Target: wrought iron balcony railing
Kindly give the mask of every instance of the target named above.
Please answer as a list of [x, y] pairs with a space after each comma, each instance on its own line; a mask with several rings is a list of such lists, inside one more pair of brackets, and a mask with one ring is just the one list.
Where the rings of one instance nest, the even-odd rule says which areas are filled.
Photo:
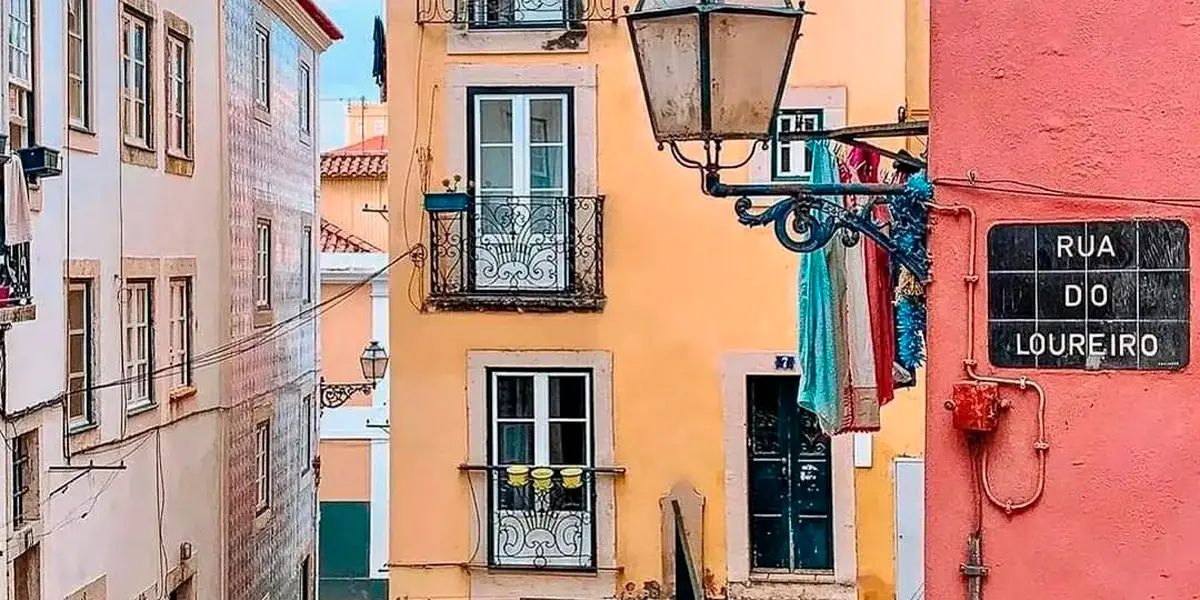
[[595, 471], [589, 468], [508, 466], [488, 468], [489, 566], [543, 569], [590, 570], [596, 568]]
[[7, 307], [28, 305], [32, 303], [31, 287], [30, 242], [20, 244], [0, 246], [2, 250], [0, 269], [0, 307]]
[[456, 310], [483, 309], [560, 311], [565, 310], [595, 311], [603, 308], [603, 196], [501, 196], [485, 195], [470, 198], [463, 210], [430, 212], [430, 303], [437, 308]]
[[584, 23], [592, 21], [616, 21], [618, 17], [615, 0], [417, 0], [417, 23], [422, 24], [461, 24], [473, 29], [578, 28]]

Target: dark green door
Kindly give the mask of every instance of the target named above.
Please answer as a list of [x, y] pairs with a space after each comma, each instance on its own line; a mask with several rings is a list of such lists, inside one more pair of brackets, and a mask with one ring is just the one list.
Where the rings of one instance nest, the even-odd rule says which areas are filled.
[[822, 433], [815, 415], [797, 406], [798, 378], [794, 376], [749, 376], [747, 380], [748, 417], [747, 436], [748, 448], [751, 567], [758, 570], [833, 570], [830, 438]]

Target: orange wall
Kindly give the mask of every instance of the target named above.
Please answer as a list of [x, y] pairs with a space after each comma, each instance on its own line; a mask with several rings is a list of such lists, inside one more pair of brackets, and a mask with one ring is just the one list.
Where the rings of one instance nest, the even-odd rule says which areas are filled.
[[362, 238], [377, 247], [386, 250], [388, 241], [388, 223], [384, 214], [363, 211], [364, 205], [373, 208], [387, 208], [387, 179], [354, 178], [354, 179], [323, 179], [321, 188], [322, 198], [322, 217], [340, 227]]
[[[371, 340], [371, 307], [370, 286], [366, 285], [355, 291], [339, 303], [326, 310], [321, 317], [321, 349], [322, 375], [328, 382], [357, 382], [364, 378], [359, 360], [364, 348]], [[322, 301], [345, 291], [349, 287], [344, 285], [324, 284], [321, 287]], [[346, 405], [351, 406], [371, 406], [371, 395], [355, 394]]]
[[[456, 467], [467, 455], [466, 352], [472, 349], [595, 349], [613, 352], [616, 460], [629, 471], [617, 484], [617, 552], [623, 581], [661, 580], [659, 498], [678, 480], [687, 479], [705, 495], [705, 566], [724, 582], [725, 543], [721, 381], [717, 367], [724, 353], [740, 350], [787, 351], [796, 340], [796, 257], [780, 247], [771, 232], [738, 226], [730, 202], [700, 195], [698, 177], [655, 148], [624, 24], [592, 23], [586, 53], [447, 57], [442, 26], [415, 26], [410, 5], [394, 2], [389, 12], [389, 78], [391, 107], [390, 145], [399, 156], [432, 139], [431, 187], [448, 174], [445, 143], [448, 121], [465, 115], [446, 114], [444, 94], [430, 105], [434, 86], [445, 90], [444, 71], [447, 61], [530, 64], [596, 63], [599, 191], [607, 196], [604, 219], [605, 281], [608, 303], [602, 314], [541, 314], [421, 313], [404, 300], [412, 284], [426, 282], [428, 274], [405, 260], [390, 270], [392, 397], [405, 400], [391, 403], [392, 462], [391, 557], [392, 562], [461, 561], [471, 555], [468, 515], [469, 491]], [[884, 2], [865, 12], [860, 6], [835, 0], [810, 0], [808, 8], [819, 14], [806, 19], [791, 79], [792, 85], [848, 87], [848, 119], [851, 124], [892, 122], [905, 97], [905, 8], [903, 2]], [[427, 240], [420, 181], [390, 180], [392, 249]], [[415, 597], [467, 595], [467, 578], [457, 570], [393, 569], [391, 592]]]
[[319, 492], [319, 501], [354, 501], [361, 502], [370, 500], [370, 442], [355, 440], [325, 440], [320, 443], [320, 453], [322, 465]]

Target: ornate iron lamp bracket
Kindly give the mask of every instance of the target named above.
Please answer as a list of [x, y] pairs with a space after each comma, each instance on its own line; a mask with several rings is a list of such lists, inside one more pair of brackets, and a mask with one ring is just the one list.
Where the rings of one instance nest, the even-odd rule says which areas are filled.
[[[749, 227], [772, 226], [781, 245], [794, 252], [812, 252], [822, 248], [837, 236], [844, 246], [854, 246], [864, 235], [886, 250], [892, 258], [923, 282], [928, 280], [929, 258], [924, 244], [907, 248], [893, 239], [893, 232], [902, 224], [910, 228], [917, 224], [899, 222], [903, 217], [894, 216], [890, 226], [875, 219], [876, 208], [881, 205], [891, 205], [900, 200], [912, 201], [907, 185], [877, 184], [776, 183], [758, 184], [726, 184], [721, 181], [720, 171], [739, 168], [747, 164], [758, 150], [770, 147], [766, 141], [752, 141], [749, 153], [743, 160], [730, 164], [721, 164], [721, 140], [703, 141], [704, 158], [699, 160], [687, 157], [676, 142], [660, 143], [660, 149], [668, 149], [674, 160], [682, 166], [701, 171], [703, 178], [702, 190], [708, 196], [736, 198], [733, 208], [740, 223]], [[927, 122], [806, 132], [789, 132], [788, 139], [829, 139], [860, 146], [868, 145], [857, 138], [896, 137], [925, 133]], [[902, 153], [896, 167], [914, 173], [924, 166], [924, 161]], [[756, 210], [751, 197], [783, 197], [766, 207]], [[855, 205], [843, 203], [843, 197], [859, 197], [870, 199]]]
[[323, 378], [319, 385], [321, 408], [337, 408], [343, 405], [356, 393], [369, 394], [376, 388], [376, 382], [344, 383], [326, 383]]

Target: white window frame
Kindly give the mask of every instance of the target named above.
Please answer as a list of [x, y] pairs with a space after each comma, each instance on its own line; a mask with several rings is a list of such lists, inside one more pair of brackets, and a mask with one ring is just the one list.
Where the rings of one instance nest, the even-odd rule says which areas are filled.
[[258, 512], [262, 513], [270, 507], [271, 496], [270, 483], [270, 420], [258, 422], [255, 429], [256, 455], [255, 453], [256, 475], [255, 483], [256, 489], [256, 507]]
[[178, 35], [167, 33], [167, 58], [166, 62], [168, 89], [167, 123], [168, 151], [181, 158], [191, 158], [190, 120], [191, 88], [190, 76], [191, 44], [189, 40]]
[[[125, 143], [148, 149], [153, 148], [153, 105], [151, 56], [152, 58], [152, 22], [147, 18], [125, 9], [121, 16], [123, 91], [123, 135]], [[143, 37], [142, 51], [139, 55], [134, 48], [134, 38], [140, 30]], [[142, 87], [138, 87], [137, 83], [139, 72], [141, 76]]]
[[172, 387], [179, 388], [193, 385], [193, 339], [192, 332], [194, 320], [193, 287], [192, 277], [171, 278], [169, 283], [170, 301], [169, 326], [169, 361], [172, 371]]
[[[68, 13], [66, 30], [68, 47], [67, 58], [67, 100], [69, 125], [87, 130], [91, 125], [91, 53], [92, 33], [91, 26], [92, 0], [67, 0]], [[77, 46], [75, 62], [70, 60], [72, 46]], [[73, 86], [78, 89], [78, 98], [74, 97]], [[71, 26], [72, 22], [76, 25], [75, 30]], [[74, 106], [77, 99], [79, 106]]]
[[151, 280], [133, 280], [126, 283], [126, 294], [122, 308], [123, 316], [122, 320], [123, 332], [122, 354], [125, 404], [127, 410], [136, 410], [154, 405], [153, 347], [154, 343], [153, 321], [154, 303], [154, 286]]
[[310, 468], [313, 461], [314, 413], [314, 403], [312, 394], [307, 394], [302, 399], [302, 413], [301, 417], [305, 433], [305, 446], [304, 463], [302, 466], [302, 472], [307, 472]]
[[[69, 428], [77, 428], [92, 424], [94, 415], [93, 367], [94, 345], [94, 327], [92, 311], [92, 280], [73, 279], [68, 281], [67, 346], [67, 384], [68, 398], [67, 407]], [[82, 371], [71, 371], [71, 339], [82, 335], [83, 341]], [[70, 321], [71, 307], [71, 296], [75, 293], [81, 294], [83, 323], [81, 328], [73, 328]], [[73, 404], [70, 396], [79, 392], [82, 398], [82, 414], [72, 414]], [[72, 393], [72, 384], [76, 381], [81, 381], [81, 391]]]
[[301, 61], [298, 70], [299, 83], [298, 96], [298, 101], [299, 121], [300, 131], [303, 136], [311, 136], [313, 123], [312, 114], [312, 73], [311, 68], [307, 62]]
[[304, 282], [304, 302], [308, 303], [313, 301], [314, 297], [314, 281], [313, 256], [313, 228], [309, 225], [302, 226], [302, 240], [303, 246], [301, 256], [301, 264], [303, 272]]
[[[586, 470], [595, 467], [595, 404], [594, 373], [590, 370], [539, 371], [496, 369], [489, 371], [489, 402], [488, 445], [490, 458], [498, 467], [500, 446], [499, 426], [504, 423], [532, 423], [534, 430], [534, 451], [533, 464], [523, 466], [545, 466], [556, 470], [568, 467], [578, 467]], [[559, 422], [585, 423], [585, 464], [563, 464], [550, 462], [550, 424]], [[550, 418], [550, 387], [549, 382], [551, 377], [584, 378], [585, 400], [585, 418]], [[505, 377], [521, 377], [532, 378], [534, 418], [500, 418], [498, 402], [499, 379]], [[495, 561], [494, 566], [530, 566], [534, 557], [512, 557], [510, 562]], [[578, 559], [574, 557], [564, 557], [562, 564], [555, 564], [555, 557], [544, 557], [550, 567], [578, 567]], [[492, 498], [499, 498], [501, 477], [505, 477], [502, 470], [491, 480]], [[592, 533], [589, 529], [582, 532], [581, 545], [587, 548], [594, 548]], [[585, 494], [594, 494], [595, 479], [589, 476], [584, 483]], [[501, 511], [496, 503], [492, 503], [492, 511], [518, 513], [522, 511]], [[589, 507], [595, 519], [597, 508], [594, 502]], [[503, 520], [491, 515], [491, 521]]]
[[33, 143], [32, 137], [35, 102], [36, 60], [34, 38], [35, 40], [36, 6], [34, 0], [8, 0], [6, 9], [8, 14], [6, 33], [8, 50], [9, 83], [8, 88], [8, 105], [10, 125], [10, 144], [13, 149], [27, 147]]
[[[783, 142], [775, 141], [772, 150], [772, 179], [779, 181], [811, 181], [812, 171], [805, 168], [806, 158], [808, 151], [804, 141], [795, 141]], [[795, 108], [782, 108], [776, 118], [776, 133], [795, 131], [808, 131], [820, 129], [826, 117], [824, 108], [816, 107], [799, 107]], [[784, 162], [790, 163], [789, 168], [784, 168]]]
[[272, 237], [271, 224], [269, 220], [260, 218], [256, 222], [256, 252], [255, 275], [255, 289], [254, 298], [256, 308], [260, 310], [271, 308], [273, 258], [272, 253]]
[[[485, 209], [487, 195], [501, 197], [506, 210], [526, 211], [525, 223], [534, 209], [532, 197], [563, 198], [561, 221], [555, 228], [556, 234], [540, 240], [529, 232], [485, 233], [481, 223], [476, 233], [476, 269], [475, 286], [481, 289], [510, 290], [515, 286], [507, 277], [488, 274], [497, 272], [492, 261], [493, 249], [508, 247], [517, 242], [561, 249], [568, 242], [565, 229], [572, 203], [567, 199], [572, 195], [570, 166], [573, 152], [571, 131], [572, 95], [561, 91], [538, 92], [532, 89], [529, 93], [474, 93], [471, 109], [473, 113], [473, 179], [476, 183], [476, 217], [482, 224], [486, 220]], [[562, 116], [559, 142], [531, 142], [529, 119], [531, 102], [554, 99], [560, 102]], [[562, 175], [561, 187], [553, 188], [532, 188], [532, 149], [539, 147], [562, 147], [560, 168]], [[511, 112], [511, 139], [507, 142], [482, 142], [483, 121], [482, 106], [487, 101], [508, 101]], [[510, 148], [512, 159], [511, 187], [485, 187], [483, 176], [483, 151], [488, 148]], [[554, 268], [546, 279], [524, 285], [516, 284], [518, 289], [540, 291], [563, 291], [570, 282], [565, 251], [553, 252]], [[521, 217], [515, 217], [513, 222], [522, 222]]]
[[265, 111], [270, 111], [270, 72], [271, 68], [270, 53], [270, 32], [264, 25], [256, 25], [254, 39], [253, 72], [253, 93], [255, 105]]

